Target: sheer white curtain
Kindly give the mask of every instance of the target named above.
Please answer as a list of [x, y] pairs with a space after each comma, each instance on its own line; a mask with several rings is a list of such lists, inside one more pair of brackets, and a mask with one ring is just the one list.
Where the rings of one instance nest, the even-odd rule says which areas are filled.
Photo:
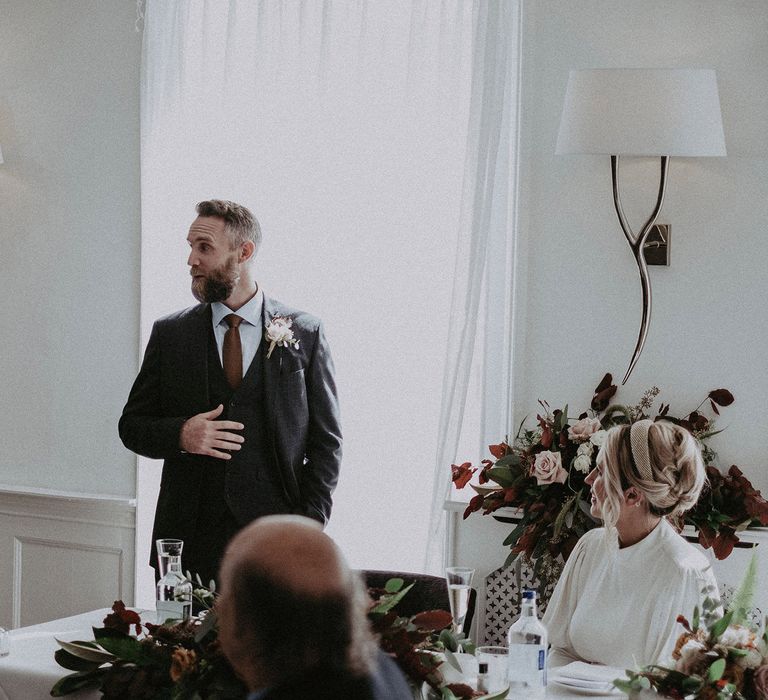
[[[233, 199], [249, 206], [261, 221], [265, 239], [257, 261], [257, 278], [268, 294], [323, 318], [336, 363], [345, 441], [344, 460], [329, 530], [357, 567], [419, 570], [423, 565], [432, 495], [433, 472], [461, 206], [473, 54], [473, 22], [479, 11], [470, 0], [367, 0], [282, 2], [278, 0], [148, 0], [145, 10], [142, 103], [142, 348], [155, 317], [194, 303], [188, 289], [186, 234], [198, 200], [215, 197]], [[139, 471], [139, 564], [145, 560], [159, 465], [142, 459]], [[149, 596], [148, 575], [142, 571], [136, 588]]]
[[458, 245], [453, 282], [448, 348], [445, 366], [433, 485], [426, 569], [438, 573], [451, 553], [443, 550], [447, 543], [445, 502], [452, 496], [448, 467], [453, 462], [474, 461], [486, 456], [486, 445], [500, 441], [511, 430], [512, 350], [514, 315], [518, 118], [520, 2], [502, 0], [478, 3], [472, 66], [472, 105], [467, 144]]

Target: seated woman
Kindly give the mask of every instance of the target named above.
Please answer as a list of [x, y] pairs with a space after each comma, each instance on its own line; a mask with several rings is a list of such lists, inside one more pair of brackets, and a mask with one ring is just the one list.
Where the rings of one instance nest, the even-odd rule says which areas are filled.
[[680, 515], [695, 504], [706, 478], [699, 448], [688, 431], [670, 422], [645, 420], [611, 429], [586, 482], [591, 486], [591, 515], [602, 520], [604, 527], [591, 530], [580, 539], [569, 558], [543, 618], [549, 634], [551, 668], [576, 660], [626, 668], [668, 660], [682, 630], [675, 620], [679, 614], [690, 616], [695, 606], [704, 602], [703, 588], [713, 586], [709, 594], [717, 597], [717, 585], [707, 557], [677, 533], [664, 516]]

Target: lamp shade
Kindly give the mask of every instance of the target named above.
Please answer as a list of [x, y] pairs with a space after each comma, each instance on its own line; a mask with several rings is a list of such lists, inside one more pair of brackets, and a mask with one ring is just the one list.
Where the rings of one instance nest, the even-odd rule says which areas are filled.
[[595, 154], [653, 156], [726, 156], [726, 151], [715, 71], [710, 69], [599, 69], [570, 71], [556, 147], [556, 154]]

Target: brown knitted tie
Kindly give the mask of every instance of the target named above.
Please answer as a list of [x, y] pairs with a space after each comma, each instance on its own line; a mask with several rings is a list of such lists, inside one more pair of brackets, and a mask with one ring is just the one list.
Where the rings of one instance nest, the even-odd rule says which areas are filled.
[[223, 342], [223, 368], [226, 379], [230, 387], [234, 390], [238, 388], [242, 380], [242, 351], [241, 340], [238, 328], [243, 319], [239, 316], [235, 314], [229, 314], [223, 318], [228, 326]]

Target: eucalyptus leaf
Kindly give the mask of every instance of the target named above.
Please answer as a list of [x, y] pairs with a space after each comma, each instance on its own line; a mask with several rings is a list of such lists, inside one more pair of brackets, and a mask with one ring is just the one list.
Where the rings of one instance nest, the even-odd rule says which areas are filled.
[[386, 581], [384, 588], [387, 593], [396, 593], [401, 590], [404, 584], [404, 580], [401, 578], [391, 578]]
[[559, 535], [565, 522], [565, 518], [573, 505], [576, 498], [576, 496], [572, 496], [566, 500], [556, 518], [553, 527], [553, 538], [557, 538]]
[[710, 632], [713, 639], [718, 640], [723, 633], [731, 622], [733, 615], [733, 611], [728, 611], [725, 615], [716, 622], [711, 628]]
[[379, 602], [371, 611], [371, 613], [382, 614], [386, 613], [396, 606], [413, 586], [415, 584], [411, 583], [406, 587], [395, 594], [383, 596]]
[[719, 658], [711, 664], [708, 670], [707, 675], [709, 681], [712, 682], [718, 681], [722, 676], [724, 672], [726, 665], [726, 660], [723, 658]]

